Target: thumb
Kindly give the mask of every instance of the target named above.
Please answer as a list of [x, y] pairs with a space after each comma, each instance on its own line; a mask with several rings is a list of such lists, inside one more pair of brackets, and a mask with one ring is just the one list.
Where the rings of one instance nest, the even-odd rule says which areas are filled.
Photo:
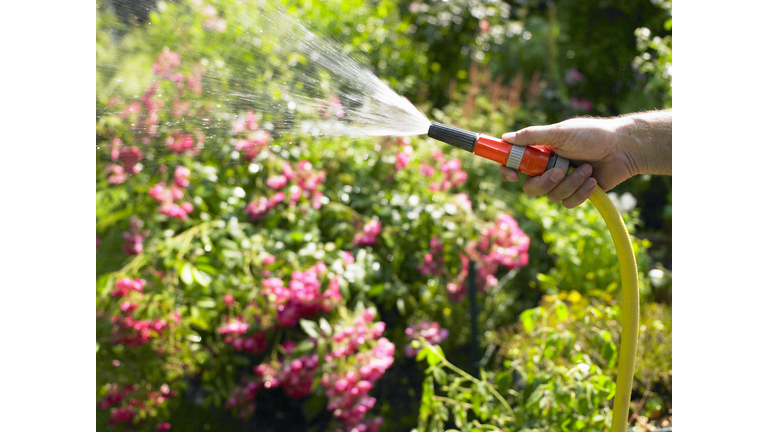
[[553, 129], [549, 126], [531, 126], [515, 132], [509, 132], [502, 135], [502, 139], [510, 143], [523, 146], [532, 145], [550, 145], [554, 137]]

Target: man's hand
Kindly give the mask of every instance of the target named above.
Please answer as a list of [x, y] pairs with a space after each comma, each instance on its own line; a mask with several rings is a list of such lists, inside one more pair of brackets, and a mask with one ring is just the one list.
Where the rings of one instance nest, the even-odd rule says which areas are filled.
[[[552, 168], [540, 176], [526, 178], [522, 190], [529, 196], [547, 195], [551, 202], [562, 202], [566, 208], [573, 208], [583, 203], [592, 193], [598, 184], [607, 191], [636, 174], [671, 174], [671, 111], [662, 111], [618, 118], [602, 119], [578, 118], [547, 126], [535, 126], [504, 134], [501, 139], [517, 145], [540, 145], [549, 146], [557, 154], [581, 165], [568, 176], [561, 168]], [[519, 180], [519, 173], [502, 165], [499, 170], [502, 180], [515, 182]]]

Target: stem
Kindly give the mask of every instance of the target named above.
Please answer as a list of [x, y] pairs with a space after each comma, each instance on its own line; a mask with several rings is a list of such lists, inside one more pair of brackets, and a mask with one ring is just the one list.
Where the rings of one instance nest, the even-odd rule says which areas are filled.
[[423, 341], [428, 349], [440, 359], [442, 364], [446, 366], [451, 370], [463, 377], [477, 384], [483, 383], [483, 384], [487, 385], [490, 391], [494, 396], [504, 407], [514, 419], [514, 414], [511, 407], [504, 397], [502, 397], [494, 387], [489, 382], [475, 378], [451, 363], [442, 355], [430, 344], [425, 341]]
[[[636, 418], [639, 414], [639, 413], [642, 409], [643, 408], [648, 396], [649, 396], [650, 392], [651, 385], [649, 384], [648, 384], [641, 399], [637, 408], [628, 421], [628, 424], [631, 424]], [[656, 375], [655, 373], [652, 375]]]

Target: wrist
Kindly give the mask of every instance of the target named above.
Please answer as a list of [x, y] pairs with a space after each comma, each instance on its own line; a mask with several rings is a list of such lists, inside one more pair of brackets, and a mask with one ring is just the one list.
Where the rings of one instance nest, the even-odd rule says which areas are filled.
[[618, 146], [627, 159], [633, 174], [652, 174], [671, 175], [672, 146], [671, 131], [671, 111], [657, 111], [637, 114], [615, 118], [618, 141]]
[[638, 126], [632, 117], [618, 117], [610, 120], [614, 123], [614, 128], [617, 140], [616, 145], [617, 153], [621, 154], [626, 160], [631, 176], [649, 173], [649, 150], [647, 145], [645, 145], [638, 131]]

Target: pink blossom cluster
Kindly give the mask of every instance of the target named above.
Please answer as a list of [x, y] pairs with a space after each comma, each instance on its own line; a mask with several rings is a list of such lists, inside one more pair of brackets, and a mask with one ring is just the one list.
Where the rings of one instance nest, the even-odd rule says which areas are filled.
[[421, 163], [420, 166], [420, 173], [426, 177], [428, 177], [428, 178], [433, 176], [435, 172], [435, 168], [425, 163]]
[[189, 184], [190, 170], [182, 166], [177, 166], [174, 175], [174, 185], [168, 188], [165, 182], [161, 182], [157, 184], [150, 189], [149, 194], [155, 200], [160, 203], [159, 211], [166, 216], [176, 218], [182, 220], [186, 220], [189, 214], [194, 210], [194, 206], [187, 201], [177, 203], [183, 199], [184, 192], [183, 191]]
[[[253, 402], [259, 390], [265, 387], [265, 380], [260, 377], [254, 380], [244, 380], [241, 385], [235, 388], [225, 404], [225, 408], [236, 409], [238, 418], [243, 419], [249, 417], [255, 410], [255, 403]], [[271, 387], [271, 381], [267, 381], [269, 384], [267, 388]], [[274, 382], [276, 388], [280, 382]]]
[[[314, 375], [319, 363], [319, 358], [317, 354], [311, 354], [292, 359], [283, 359], [281, 367], [276, 370], [275, 378], [279, 381], [282, 388], [287, 396], [298, 399], [306, 396], [310, 394], [314, 380]], [[258, 374], [258, 365], [254, 371]]]
[[472, 211], [472, 204], [467, 194], [463, 193], [459, 193], [453, 196], [453, 200], [457, 207], [463, 211], [468, 212]]
[[375, 308], [371, 307], [364, 310], [363, 313], [355, 318], [351, 325], [341, 327], [332, 335], [332, 339], [335, 343], [328, 360], [336, 359], [354, 354], [361, 345], [370, 340], [378, 339], [383, 333], [385, 326], [385, 322], [373, 322], [375, 315]]
[[482, 230], [480, 239], [467, 245], [470, 255], [478, 255], [478, 262], [488, 262], [501, 265], [510, 270], [526, 265], [528, 261], [528, 251], [530, 239], [520, 228], [516, 220], [509, 215], [501, 214], [494, 223], [489, 224]]
[[378, 339], [373, 347], [369, 351], [355, 353], [354, 361], [344, 370], [324, 374], [319, 383], [327, 389], [325, 394], [329, 399], [327, 409], [342, 422], [346, 431], [367, 432], [377, 432], [383, 420], [377, 417], [371, 421], [365, 421], [365, 417], [368, 411], [374, 406], [376, 399], [368, 395], [369, 391], [393, 363], [395, 346], [384, 337]]
[[182, 62], [179, 54], [173, 51], [163, 51], [158, 57], [155, 63], [152, 67], [152, 71], [163, 78], [170, 79], [172, 75]]
[[147, 146], [150, 142], [150, 138], [154, 138], [158, 135], [159, 125], [159, 111], [164, 105], [164, 100], [153, 100], [158, 88], [159, 83], [155, 80], [145, 91], [140, 98], [140, 101], [147, 113], [142, 114], [140, 105], [136, 102], [132, 102], [122, 114], [123, 118], [133, 117], [134, 113], [137, 120], [130, 125], [133, 132], [143, 132], [141, 142]]
[[296, 271], [292, 272], [292, 279], [286, 288], [281, 278], [268, 278], [262, 282], [265, 291], [276, 306], [277, 312], [276, 320], [279, 325], [292, 328], [301, 318], [309, 318], [320, 312], [329, 312], [342, 299], [339, 288], [338, 276], [331, 278], [327, 289], [322, 293], [319, 276], [327, 272], [324, 262], [318, 262], [316, 265], [304, 272]]
[[[162, 318], [153, 320], [149, 319], [139, 320], [135, 320], [130, 316], [117, 315], [112, 318], [112, 323], [116, 326], [112, 336], [112, 342], [116, 344], [122, 343], [130, 347], [135, 348], [143, 345], [151, 341], [154, 335], [160, 336], [166, 331], [169, 325], [168, 321]], [[136, 306], [127, 308], [126, 312], [132, 311]], [[128, 305], [133, 306], [133, 304]]]
[[[315, 372], [319, 364], [319, 357], [315, 354], [309, 354], [295, 358], [284, 357], [274, 364], [266, 363], [255, 366], [254, 371], [257, 377], [255, 380], [245, 381], [242, 386], [236, 387], [226, 402], [226, 407], [237, 409], [239, 418], [244, 418], [252, 414], [255, 409], [254, 399], [261, 388], [273, 389], [279, 387], [290, 397], [298, 399], [306, 396], [311, 393]], [[295, 347], [294, 341], [288, 341], [282, 345], [289, 357]]]
[[442, 191], [447, 191], [460, 185], [467, 179], [467, 173], [462, 170], [462, 165], [460, 160], [456, 158], [456, 159], [447, 160], [440, 165], [440, 170], [443, 174], [443, 179], [439, 182], [434, 182], [430, 184], [429, 189], [431, 192]]
[[[151, 139], [158, 136], [160, 120], [159, 110], [164, 107], [165, 103], [158, 92], [161, 81], [171, 81], [179, 96], [183, 96], [187, 90], [197, 94], [202, 93], [202, 77], [206, 71], [197, 63], [187, 76], [177, 70], [182, 62], [178, 53], [171, 51], [165, 51], [160, 54], [151, 70], [159, 77], [159, 81], [153, 81], [138, 100], [128, 104], [119, 117], [131, 120], [131, 131], [141, 135], [140, 140], [144, 145], [149, 145]], [[194, 129], [193, 133], [175, 131], [166, 138], [165, 142], [169, 149], [176, 153], [199, 153], [201, 147], [205, 140], [205, 135], [198, 129]], [[189, 108], [189, 102], [180, 100], [176, 96], [173, 101], [172, 113], [174, 117], [180, 117], [186, 114], [193, 114]], [[132, 150], [134, 156], [126, 155], [134, 158], [138, 155], [137, 150]], [[111, 100], [109, 104], [116, 104], [117, 100]], [[110, 170], [118, 170], [110, 166]], [[118, 174], [115, 179], [120, 179]]]
[[395, 171], [399, 171], [408, 165], [414, 152], [414, 149], [410, 142], [412, 142], [410, 137], [397, 137], [397, 143], [400, 150], [396, 156]]
[[334, 95], [330, 95], [327, 102], [319, 104], [318, 111], [321, 116], [326, 119], [330, 118], [332, 116], [336, 116], [339, 120], [345, 116], [345, 111], [343, 106], [339, 98]]
[[168, 149], [177, 154], [198, 154], [201, 150], [201, 148], [205, 141], [205, 135], [201, 132], [195, 129], [194, 133], [175, 132], [166, 138], [166, 145]]
[[123, 250], [127, 255], [137, 255], [143, 253], [143, 242], [149, 235], [149, 230], [143, 230], [144, 222], [142, 221], [133, 214], [129, 219], [129, 231], [122, 234], [124, 239]]
[[105, 171], [108, 175], [107, 182], [113, 185], [124, 183], [128, 176], [141, 172], [141, 166], [138, 162], [143, 159], [143, 154], [139, 148], [134, 146], [128, 147], [123, 147], [122, 142], [118, 137], [113, 138], [110, 150], [110, 155], [112, 162], [105, 167]]
[[220, 33], [222, 33], [226, 30], [227, 24], [225, 20], [218, 16], [216, 9], [212, 5], [208, 4], [209, 5], [204, 6], [202, 10], [203, 14], [209, 18], [203, 23], [203, 28], [208, 29], [213, 29]]
[[[167, 400], [177, 395], [176, 390], [171, 390], [168, 384], [161, 385], [159, 391], [154, 391], [144, 395], [139, 394], [140, 385], [136, 384], [129, 384], [121, 386], [117, 384], [107, 384], [108, 390], [105, 396], [100, 399], [97, 403], [98, 408], [104, 410], [111, 410], [110, 417], [107, 421], [109, 425], [115, 426], [121, 423], [129, 423], [133, 422], [135, 416], [149, 407], [156, 407], [162, 404]], [[157, 425], [157, 430], [162, 432], [170, 430], [170, 424], [166, 422]]]
[[269, 134], [260, 128], [255, 114], [251, 110], [247, 110], [245, 117], [239, 117], [234, 120], [233, 125], [233, 130], [236, 136], [236, 140], [234, 145], [234, 149], [242, 153], [245, 161], [249, 162], [254, 159], [257, 155], [267, 148], [270, 140]]
[[418, 266], [418, 271], [425, 276], [440, 276], [445, 274], [443, 254], [443, 250], [444, 246], [437, 235], [434, 235], [430, 241], [430, 251], [425, 255], [423, 263]]
[[584, 79], [584, 75], [574, 68], [572, 68], [566, 73], [565, 80], [566, 84], [570, 86], [572, 86], [576, 84]]
[[117, 298], [123, 297], [127, 295], [132, 291], [142, 292], [144, 287], [146, 284], [146, 280], [138, 278], [139, 279], [121, 278], [116, 281], [113, 289], [111, 292], [111, 296]]
[[366, 246], [375, 244], [380, 233], [382, 229], [382, 223], [378, 220], [372, 220], [363, 226], [363, 231], [356, 233], [353, 239], [353, 246]]
[[[410, 341], [419, 340], [423, 338], [432, 345], [436, 345], [442, 342], [449, 335], [449, 331], [442, 327], [436, 322], [423, 321], [415, 325], [409, 327], [404, 331]], [[408, 357], [415, 357], [418, 353], [419, 349], [415, 348], [409, 343], [405, 346], [405, 355]]]
[[218, 329], [219, 333], [224, 337], [224, 342], [231, 345], [235, 351], [242, 351], [257, 355], [264, 351], [267, 347], [267, 343], [266, 332], [261, 331], [250, 335], [245, 335], [248, 331], [249, 325], [241, 320], [242, 319], [238, 317]]
[[488, 286], [495, 286], [498, 282], [496, 275], [500, 265], [510, 271], [528, 264], [528, 251], [530, 240], [520, 228], [516, 220], [508, 215], [502, 214], [497, 217], [497, 220], [489, 223], [482, 229], [480, 239], [471, 241], [466, 248], [467, 255], [462, 256], [462, 268], [456, 281], [446, 284], [451, 301], [461, 301], [466, 293], [467, 287], [465, 282], [469, 272], [470, 258], [477, 264], [475, 281], [477, 289], [482, 292]]
[[245, 211], [252, 221], [257, 221], [261, 219], [266, 215], [268, 211], [275, 207], [285, 199], [286, 195], [282, 192], [279, 192], [269, 198], [265, 197], [261, 197], [256, 200], [250, 202], [246, 207]]
[[326, 179], [326, 174], [325, 170], [314, 170], [309, 161], [304, 160], [297, 163], [296, 171], [293, 171], [289, 163], [286, 161], [283, 168], [283, 176], [288, 180], [295, 180], [295, 184], [289, 188], [289, 198], [292, 205], [296, 203], [303, 197], [309, 201], [314, 209], [318, 209], [321, 207], [323, 195], [318, 186], [323, 184]]
[[193, 93], [198, 95], [202, 94], [203, 90], [202, 79], [206, 72], [206, 71], [200, 64], [196, 63], [190, 72], [187, 77], [187, 86], [189, 90]]

